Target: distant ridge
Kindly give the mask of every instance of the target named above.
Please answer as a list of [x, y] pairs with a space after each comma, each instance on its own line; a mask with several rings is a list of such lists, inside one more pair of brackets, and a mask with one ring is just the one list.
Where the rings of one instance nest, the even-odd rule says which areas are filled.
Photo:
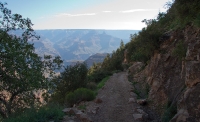
[[91, 56], [87, 59], [84, 61], [87, 65], [89, 67], [90, 67], [95, 63], [102, 63], [107, 55], [109, 54], [107, 53], [98, 53], [96, 54], [95, 54]]
[[[70, 61], [74, 60], [77, 61], [83, 61], [87, 59], [88, 57], [93, 55], [97, 53], [111, 53], [112, 51], [117, 49], [120, 45], [121, 39], [125, 43], [129, 42], [130, 38], [130, 34], [133, 34], [138, 32], [138, 30], [105, 30], [101, 29], [97, 30], [93, 29], [49, 29], [47, 30], [35, 30], [36, 34], [40, 36], [40, 40], [29, 41], [31, 42], [29, 43], [34, 43], [36, 53], [42, 56], [45, 54], [54, 56], [59, 55], [64, 60], [65, 64], [70, 64]], [[12, 31], [11, 33], [18, 35], [23, 31]]]

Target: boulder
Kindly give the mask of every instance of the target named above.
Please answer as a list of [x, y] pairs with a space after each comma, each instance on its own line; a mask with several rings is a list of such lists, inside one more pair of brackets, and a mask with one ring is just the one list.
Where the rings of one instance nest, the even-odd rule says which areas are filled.
[[137, 102], [138, 104], [143, 106], [147, 104], [147, 100], [145, 99], [138, 99]]
[[143, 115], [144, 116], [142, 116], [144, 120], [148, 120], [149, 116], [147, 113], [142, 110], [142, 109], [139, 108], [135, 110], [137, 111], [137, 112]]
[[197, 85], [190, 88], [187, 88], [187, 89], [179, 102], [177, 106], [178, 106], [177, 114], [175, 115], [171, 121], [172, 122], [179, 122], [179, 120], [183, 122], [199, 122], [200, 120], [200, 101], [199, 103], [200, 99], [200, 83], [197, 84]]
[[133, 114], [133, 116], [135, 120], [139, 120], [142, 121], [143, 119], [143, 114]]
[[98, 104], [104, 102], [99, 98], [97, 98], [97, 100], [96, 98], [94, 102]]
[[90, 118], [84, 113], [80, 111], [79, 110], [76, 114], [76, 117], [80, 120], [82, 121], [80, 122], [92, 122]]
[[170, 122], [187, 122], [187, 120], [186, 120], [189, 116], [188, 111], [184, 109], [180, 109], [176, 115], [174, 116]]
[[76, 122], [77, 120], [77, 118], [73, 116], [70, 116], [66, 115], [65, 117], [64, 115], [62, 122]]
[[129, 99], [128, 103], [131, 104], [131, 103], [135, 103], [137, 101], [133, 98], [129, 98]]
[[141, 109], [137, 109], [136, 111], [140, 113], [141, 114], [147, 114]]
[[130, 74], [135, 74], [141, 70], [141, 68], [145, 65], [141, 62], [134, 62], [132, 66], [128, 68]]
[[75, 114], [78, 110], [75, 108], [66, 108], [62, 110], [65, 114], [74, 115], [75, 115]]
[[137, 98], [137, 94], [133, 93], [135, 92], [130, 92], [130, 95], [135, 98]]
[[90, 108], [87, 108], [87, 112], [90, 113], [96, 114], [99, 109], [99, 106], [94, 106]]
[[198, 67], [200, 67], [200, 63], [197, 61], [187, 61], [186, 64], [186, 78], [185, 82], [186, 86], [190, 87], [194, 86], [198, 83], [200, 83], [200, 74], [199, 76], [200, 72], [200, 68]]

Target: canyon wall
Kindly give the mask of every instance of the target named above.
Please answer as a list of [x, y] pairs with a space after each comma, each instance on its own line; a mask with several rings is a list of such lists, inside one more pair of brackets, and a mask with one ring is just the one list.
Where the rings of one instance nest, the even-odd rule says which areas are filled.
[[148, 107], [155, 111], [162, 116], [166, 116], [166, 113], [170, 114], [174, 117], [170, 120], [173, 122], [177, 122], [181, 121], [186, 122], [191, 122], [200, 121], [200, 62], [199, 58], [200, 50], [200, 29], [190, 25], [183, 29], [179, 29], [176, 31], [170, 31], [165, 33], [160, 39], [161, 44], [159, 50], [156, 50], [144, 70], [138, 72], [133, 75], [129, 72], [132, 76], [132, 81], [140, 83], [141, 93], [144, 91], [144, 86], [149, 85], [148, 93], [146, 98], [148, 102]]

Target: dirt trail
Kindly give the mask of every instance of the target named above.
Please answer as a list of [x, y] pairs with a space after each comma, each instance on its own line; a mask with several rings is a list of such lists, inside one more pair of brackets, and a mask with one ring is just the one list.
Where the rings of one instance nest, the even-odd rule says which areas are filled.
[[110, 77], [110, 78], [106, 83], [104, 87], [100, 90], [97, 96], [97, 98], [100, 98], [103, 102], [99, 104], [98, 103], [99, 109], [96, 114], [91, 114], [90, 117], [94, 122], [134, 122], [133, 114], [134, 112], [133, 110], [135, 109], [137, 105], [134, 103], [129, 104], [129, 98], [131, 98], [130, 91], [132, 89], [131, 84], [127, 79], [127, 73], [125, 72], [119, 72], [121, 73], [117, 73]]

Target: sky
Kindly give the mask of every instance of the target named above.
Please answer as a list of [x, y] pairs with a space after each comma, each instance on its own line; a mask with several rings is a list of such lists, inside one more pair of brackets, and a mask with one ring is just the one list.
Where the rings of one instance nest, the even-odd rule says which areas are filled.
[[17, 13], [18, 14], [22, 14], [23, 18], [27, 18], [31, 19], [31, 20], [34, 25], [33, 27], [35, 30], [40, 29], [93, 29], [124, 30], [141, 30], [146, 25], [140, 21], [144, 19], [152, 19], [156, 18], [157, 14], [160, 12], [165, 12], [164, 5], [169, 0], [4, 0], [3, 3], [5, 2], [8, 4], [6, 7], [11, 10], [13, 14]]

